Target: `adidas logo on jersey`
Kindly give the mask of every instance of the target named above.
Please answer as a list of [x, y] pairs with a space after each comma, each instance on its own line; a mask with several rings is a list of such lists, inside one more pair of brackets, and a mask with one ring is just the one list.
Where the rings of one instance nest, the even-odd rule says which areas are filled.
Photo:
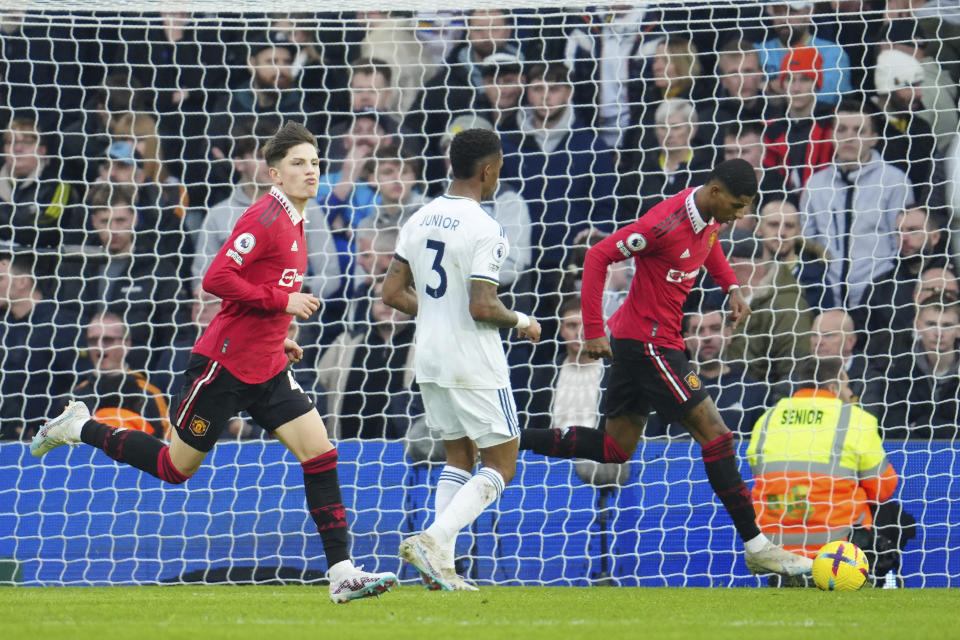
[[294, 240], [291, 247], [291, 252], [297, 252], [298, 250], [298, 246], [296, 240]]
[[686, 249], [681, 253], [680, 258], [683, 259], [690, 258], [690, 254], [689, 249]]

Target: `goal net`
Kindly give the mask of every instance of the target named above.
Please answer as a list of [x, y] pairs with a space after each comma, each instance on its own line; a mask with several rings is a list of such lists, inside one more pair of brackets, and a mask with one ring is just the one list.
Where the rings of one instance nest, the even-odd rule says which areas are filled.
[[[760, 193], [743, 216], [716, 236], [754, 313], [736, 328], [726, 321], [727, 297], [707, 274], [678, 252], [667, 279], [680, 288], [692, 285], [681, 333], [696, 375], [682, 383], [707, 390], [736, 439], [742, 475], [772, 476], [755, 496], [770, 535], [783, 544], [814, 548], [874, 519], [887, 544], [904, 548], [891, 567], [907, 587], [960, 586], [957, 429], [960, 422], [960, 290], [955, 272], [958, 242], [960, 11], [952, 2], [831, 3], [722, 1], [531, 7], [512, 2], [359, 3], [353, 11], [332, 2], [270, 5], [241, 2], [117, 3], [109, 12], [90, 2], [0, 3], [0, 125], [4, 138], [0, 198], [0, 584], [60, 585], [321, 580], [327, 567], [304, 501], [297, 461], [245, 413], [229, 423], [201, 470], [184, 486], [168, 486], [85, 445], [31, 458], [28, 439], [70, 399], [83, 400], [101, 421], [171, 438], [169, 402], [183, 380], [192, 346], [221, 305], [199, 283], [242, 212], [273, 184], [260, 150], [282, 121], [301, 121], [317, 136], [321, 158], [319, 195], [304, 212], [309, 267], [278, 284], [303, 286], [323, 301], [320, 312], [290, 330], [305, 352], [293, 378], [315, 401], [337, 446], [355, 562], [415, 580], [395, 555], [400, 539], [430, 523], [444, 453], [425, 423], [413, 369], [414, 322], [380, 302], [380, 284], [394, 253], [399, 225], [447, 187], [449, 142], [462, 129], [495, 129], [505, 149], [500, 189], [484, 207], [501, 225], [509, 246], [498, 287], [506, 306], [537, 316], [545, 331], [538, 346], [503, 334], [521, 428], [600, 427], [605, 368], [583, 356], [578, 296], [587, 248], [684, 189], [703, 185], [718, 162], [741, 157], [754, 167]], [[458, 569], [481, 584], [760, 586], [742, 560], [742, 544], [706, 477], [699, 448], [683, 426], [651, 415], [636, 454], [623, 466], [556, 460], [522, 451], [515, 480], [457, 543]], [[876, 445], [812, 418], [780, 418], [781, 408], [834, 393], [878, 420]], [[633, 274], [633, 260], [611, 264], [602, 305], [607, 318], [624, 304]], [[875, 478], [890, 462], [899, 478], [879, 509]], [[835, 364], [833, 379], [810, 382], [811, 362]], [[775, 484], [793, 470], [810, 475], [807, 484]], [[698, 212], [687, 207], [677, 220], [696, 225]], [[843, 482], [852, 488], [845, 499], [828, 497]], [[627, 242], [624, 258], [644, 248]]]

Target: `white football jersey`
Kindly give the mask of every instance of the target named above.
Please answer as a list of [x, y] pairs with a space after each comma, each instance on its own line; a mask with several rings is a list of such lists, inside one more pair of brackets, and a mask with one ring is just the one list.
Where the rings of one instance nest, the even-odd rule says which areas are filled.
[[408, 263], [413, 275], [418, 299], [415, 362], [417, 382], [431, 382], [443, 387], [475, 389], [501, 389], [509, 386], [508, 368], [499, 329], [495, 325], [474, 321], [469, 310], [471, 280], [477, 279], [499, 284], [500, 269], [508, 253], [509, 247], [502, 228], [477, 202], [469, 198], [442, 195], [422, 207], [403, 225], [398, 238], [396, 257]]

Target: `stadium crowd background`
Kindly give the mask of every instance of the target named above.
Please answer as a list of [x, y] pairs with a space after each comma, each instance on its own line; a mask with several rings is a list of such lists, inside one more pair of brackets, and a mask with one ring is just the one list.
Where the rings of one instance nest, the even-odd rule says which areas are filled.
[[[754, 213], [721, 237], [754, 311], [749, 323], [733, 332], [722, 321], [723, 298], [703, 274], [691, 298], [685, 329], [693, 359], [704, 364], [705, 380], [731, 430], [747, 434], [758, 416], [791, 390], [796, 364], [808, 356], [843, 358], [852, 399], [879, 416], [885, 438], [955, 438], [960, 417], [960, 320], [954, 225], [960, 210], [957, 82], [960, 77], [960, 13], [946, 1], [776, 2], [727, 6], [620, 5], [560, 10], [237, 15], [4, 12], [0, 15], [0, 121], [4, 135], [0, 190], [0, 302], [5, 312], [0, 349], [0, 435], [24, 440], [71, 397], [85, 397], [112, 418], [161, 435], [169, 428], [164, 407], [195, 339], [219, 304], [197, 287], [203, 271], [243, 210], [271, 184], [257, 148], [284, 119], [304, 121], [323, 143], [321, 193], [307, 212], [310, 267], [303, 284], [325, 302], [319, 317], [293, 326], [307, 354], [296, 370], [297, 381], [316, 398], [333, 437], [398, 438], [423, 426], [411, 370], [413, 324], [379, 302], [379, 283], [406, 215], [445, 188], [445, 149], [455, 132], [471, 126], [491, 126], [503, 135], [503, 187], [487, 208], [503, 225], [512, 249], [500, 288], [512, 307], [535, 314], [545, 324], [543, 345], [509, 342], [508, 355], [522, 425], [548, 428], [558, 408], [596, 400], [596, 395], [555, 398], [557, 372], [577, 334], [575, 299], [585, 247], [667, 196], [700, 183], [718, 160], [742, 156], [755, 165], [762, 189]], [[625, 295], [632, 271], [625, 262], [611, 273], [605, 307], [611, 312]], [[224, 437], [260, 437], [257, 427], [241, 417]], [[647, 434], [681, 436], [683, 430], [652, 419]]]

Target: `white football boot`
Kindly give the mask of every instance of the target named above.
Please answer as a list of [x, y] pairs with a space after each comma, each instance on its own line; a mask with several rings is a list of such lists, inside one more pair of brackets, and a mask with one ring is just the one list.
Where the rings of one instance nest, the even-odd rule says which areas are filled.
[[448, 583], [454, 591], [470, 591], [475, 592], [479, 591], [478, 587], [469, 582], [464, 578], [457, 574], [455, 569], [450, 567], [441, 569], [441, 575]]
[[797, 576], [811, 573], [813, 564], [812, 559], [789, 552], [769, 541], [763, 549], [755, 553], [746, 551], [745, 558], [748, 569], [755, 574], [766, 574], [773, 573], [785, 576]]
[[378, 597], [392, 588], [397, 582], [396, 575], [390, 572], [378, 573], [367, 572], [358, 567], [337, 581], [331, 580], [329, 590], [331, 600], [335, 603], [344, 603], [352, 600], [370, 597]]
[[432, 537], [424, 533], [412, 536], [402, 541], [399, 547], [399, 557], [413, 565], [420, 574], [423, 581], [429, 590], [439, 590], [450, 591], [454, 589], [444, 577], [441, 570], [440, 550]]
[[87, 405], [78, 401], [70, 401], [62, 413], [57, 417], [47, 422], [32, 439], [30, 447], [31, 454], [36, 457], [42, 456], [54, 448], [64, 445], [75, 446], [81, 442], [80, 435], [83, 425], [92, 418]]

